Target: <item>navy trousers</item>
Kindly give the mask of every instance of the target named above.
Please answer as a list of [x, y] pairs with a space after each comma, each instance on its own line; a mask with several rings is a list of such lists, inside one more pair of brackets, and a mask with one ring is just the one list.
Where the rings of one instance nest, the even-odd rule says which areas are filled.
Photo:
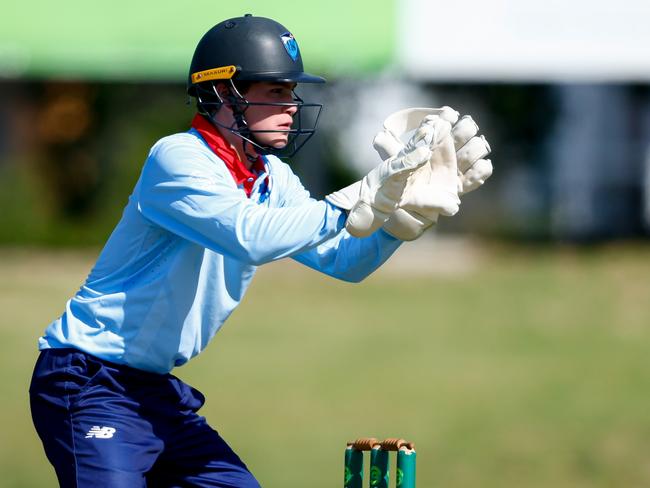
[[244, 464], [220, 436], [197, 412], [205, 401], [203, 395], [171, 374], [161, 375], [142, 371], [104, 361], [74, 349], [52, 349], [41, 352], [35, 368], [30, 389], [31, 412], [34, 424], [62, 487], [124, 488], [153, 487], [202, 487], [259, 488], [259, 484]]

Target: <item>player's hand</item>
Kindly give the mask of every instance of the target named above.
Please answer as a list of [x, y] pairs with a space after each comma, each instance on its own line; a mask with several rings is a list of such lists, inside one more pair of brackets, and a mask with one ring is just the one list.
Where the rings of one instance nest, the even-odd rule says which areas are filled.
[[372, 170], [359, 182], [331, 194], [326, 197], [329, 202], [341, 208], [349, 210], [346, 228], [350, 234], [359, 237], [366, 237], [381, 227], [386, 221], [402, 199], [409, 177], [415, 171], [428, 163], [432, 156], [445, 141], [451, 140], [451, 123], [437, 116], [421, 118], [419, 124], [412, 128], [416, 129], [407, 144], [401, 144], [398, 150]]
[[[453, 216], [458, 212], [460, 203], [458, 193], [460, 186], [459, 173], [453, 139], [450, 132], [432, 151], [429, 161], [410, 176], [405, 190], [399, 203], [399, 208], [405, 211], [414, 213], [428, 219], [437, 218], [438, 214]], [[440, 118], [436, 115], [429, 115], [424, 119]]]
[[[458, 169], [458, 195], [462, 195], [480, 187], [493, 172], [491, 160], [485, 159], [491, 148], [483, 136], [477, 136], [479, 128], [469, 115], [458, 120], [458, 113], [447, 106], [436, 109], [415, 108], [399, 111], [388, 117], [384, 123], [384, 129], [375, 137], [374, 147], [382, 158], [388, 158], [403, 145], [399, 136], [411, 130], [419, 118], [435, 115], [448, 121], [453, 125], [451, 133]], [[390, 234], [402, 240], [414, 240], [437, 221], [439, 215], [451, 216], [455, 213], [453, 207], [445, 207], [444, 203], [449, 201], [446, 178], [440, 176], [445, 174], [445, 161], [449, 161], [451, 149], [448, 142], [438, 152], [433, 154], [429, 164], [421, 167], [410, 176], [399, 206], [382, 227]]]

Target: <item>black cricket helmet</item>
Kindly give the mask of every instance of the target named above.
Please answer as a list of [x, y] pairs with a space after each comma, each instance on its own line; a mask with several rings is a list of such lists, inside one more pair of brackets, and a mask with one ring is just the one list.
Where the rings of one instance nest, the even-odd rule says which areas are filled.
[[[247, 15], [226, 20], [212, 27], [200, 40], [193, 55], [188, 78], [187, 93], [196, 98], [198, 111], [215, 126], [232, 132], [243, 138], [246, 144], [251, 143], [259, 154], [273, 154], [286, 157], [292, 156], [314, 133], [322, 105], [304, 102], [294, 93], [293, 103], [268, 103], [249, 101], [237, 86], [252, 82], [306, 83], [325, 83], [324, 78], [304, 72], [301, 54], [296, 40], [289, 30], [275, 20]], [[298, 109], [294, 117], [294, 124], [291, 129], [277, 132], [289, 132], [288, 144], [282, 149], [265, 146], [256, 140], [255, 133], [260, 131], [250, 130], [246, 121], [245, 112], [250, 105], [293, 105]], [[222, 105], [228, 105], [232, 110], [237, 126], [227, 127], [215, 121], [214, 114]], [[228, 97], [220, 96], [217, 90], [217, 83], [223, 83], [230, 87]], [[311, 118], [311, 127], [303, 129], [304, 118]], [[311, 117], [305, 117], [302, 111], [306, 108], [314, 112]]]

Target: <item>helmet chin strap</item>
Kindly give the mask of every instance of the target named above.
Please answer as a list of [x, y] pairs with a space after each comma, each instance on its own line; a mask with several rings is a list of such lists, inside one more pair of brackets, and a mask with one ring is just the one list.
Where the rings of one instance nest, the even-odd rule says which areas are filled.
[[[256, 141], [253, 132], [248, 127], [242, 111], [236, 115], [233, 111], [234, 121], [230, 126], [224, 125], [216, 120], [213, 113], [203, 112], [203, 114], [212, 125], [216, 128], [226, 130], [242, 139], [242, 148], [247, 160], [252, 163], [256, 161], [260, 155], [272, 154], [272, 148], [267, 147]], [[252, 148], [254, 153], [249, 152], [248, 148]]]
[[[234, 84], [232, 80], [230, 80], [231, 87], [227, 96], [233, 114], [234, 122], [229, 131], [239, 136], [242, 140], [242, 145], [243, 151], [248, 161], [252, 163], [256, 162], [259, 156], [271, 153], [272, 148], [266, 146], [256, 139], [254, 133], [250, 129], [245, 117], [245, 112], [248, 107], [246, 98], [242, 95]], [[252, 149], [253, 153], [249, 152], [248, 148]], [[236, 130], [232, 127], [236, 125]], [[242, 104], [244, 107], [242, 110]]]
[[[258, 158], [258, 153], [254, 149], [252, 155], [248, 150], [249, 146], [255, 147], [257, 143], [251, 144], [254, 137], [249, 128], [243, 112], [237, 105], [233, 105], [233, 112], [234, 122], [231, 128], [231, 132], [239, 135], [242, 140], [242, 149], [248, 161], [252, 163], [256, 162]], [[233, 129], [236, 124], [237, 130]]]
[[[305, 104], [294, 91], [295, 104], [298, 108], [297, 116], [298, 120], [298, 128], [285, 131], [260, 131], [264, 132], [280, 132], [288, 134], [288, 142], [281, 148], [266, 145], [257, 139], [255, 131], [251, 130], [244, 114], [250, 105], [269, 105], [286, 106], [290, 104], [283, 104], [249, 102], [237, 89], [232, 80], [229, 80], [231, 85], [226, 93], [220, 92], [212, 81], [208, 90], [202, 90], [200, 86], [196, 86], [197, 109], [217, 130], [225, 130], [238, 137], [242, 140], [242, 148], [248, 162], [255, 162], [260, 155], [274, 155], [281, 158], [292, 157], [314, 133], [322, 105], [318, 104]], [[311, 129], [302, 130], [301, 108], [306, 106], [319, 109], [315, 115], [315, 120]], [[233, 122], [227, 125], [217, 120], [215, 116], [224, 106], [228, 106], [232, 113]], [[301, 142], [296, 138], [302, 137]]]

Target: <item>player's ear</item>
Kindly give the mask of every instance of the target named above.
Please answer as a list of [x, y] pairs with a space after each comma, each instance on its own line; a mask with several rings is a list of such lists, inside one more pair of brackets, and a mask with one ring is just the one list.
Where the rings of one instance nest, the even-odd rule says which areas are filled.
[[219, 96], [222, 100], [227, 100], [229, 96], [232, 96], [231, 90], [229, 86], [228, 86], [224, 83], [218, 83], [215, 85], [215, 89]]
[[220, 82], [215, 83], [212, 89], [218, 96], [219, 101], [223, 103], [216, 111], [223, 109], [230, 111], [232, 111], [232, 104], [236, 103], [236, 98], [232, 91], [232, 87], [228, 84]]

